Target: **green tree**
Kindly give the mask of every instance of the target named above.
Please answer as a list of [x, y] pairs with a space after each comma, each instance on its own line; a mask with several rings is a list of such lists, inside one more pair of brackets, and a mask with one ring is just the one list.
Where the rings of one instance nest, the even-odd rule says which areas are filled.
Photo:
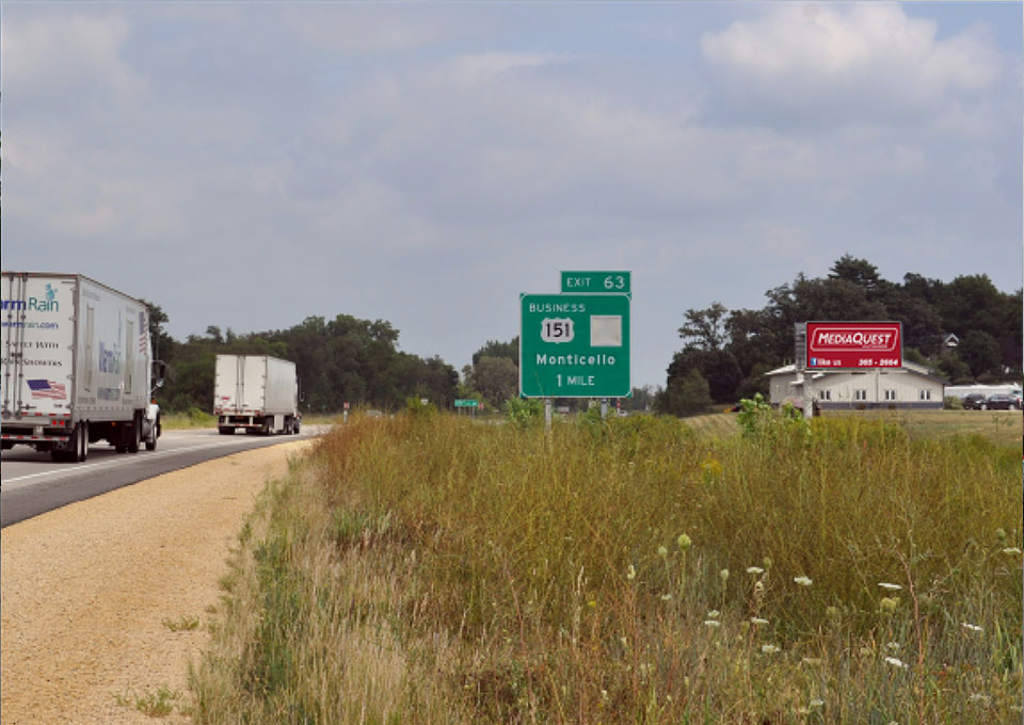
[[517, 336], [507, 342], [502, 342], [495, 340], [489, 340], [478, 350], [472, 356], [472, 365], [475, 366], [481, 358], [486, 357], [508, 358], [518, 369], [519, 361], [519, 337]]
[[685, 347], [708, 351], [717, 351], [721, 349], [726, 339], [726, 317], [728, 310], [720, 303], [716, 301], [708, 308], [700, 310], [694, 309], [688, 309], [684, 314], [686, 321], [678, 331], [679, 335], [686, 343]]
[[519, 382], [518, 368], [507, 357], [492, 357], [484, 356], [479, 359], [469, 372], [467, 383], [471, 389], [478, 391], [491, 406], [500, 407], [506, 400], [517, 397]]
[[969, 368], [975, 378], [987, 374], [999, 374], [1003, 372], [999, 346], [995, 339], [989, 333], [976, 330], [971, 330], [960, 341], [957, 351], [960, 358]]
[[876, 266], [864, 259], [858, 259], [847, 253], [834, 263], [830, 270], [829, 278], [844, 280], [864, 288], [869, 294], [875, 292], [883, 285], [883, 281], [880, 277]]
[[660, 413], [679, 416], [687, 416], [704, 412], [711, 403], [708, 383], [696, 368], [691, 368], [682, 375], [671, 380], [664, 390], [660, 392], [655, 401], [655, 408]]

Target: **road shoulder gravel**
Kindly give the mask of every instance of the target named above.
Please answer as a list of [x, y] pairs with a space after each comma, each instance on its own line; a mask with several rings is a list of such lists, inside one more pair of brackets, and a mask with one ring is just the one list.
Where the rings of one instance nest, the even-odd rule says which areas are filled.
[[[135, 699], [165, 690], [179, 695], [164, 722], [191, 722], [185, 713], [191, 700], [186, 685], [188, 662], [196, 659], [209, 638], [210, 610], [220, 602], [219, 578], [227, 572], [226, 560], [244, 520], [266, 482], [286, 474], [288, 457], [300, 454], [310, 442], [297, 441], [237, 454], [170, 473], [0, 529], [0, 719], [6, 725], [39, 722], [89, 724], [151, 723], [155, 720], [132, 707]], [[198, 628], [187, 629], [192, 620], [199, 620]]]

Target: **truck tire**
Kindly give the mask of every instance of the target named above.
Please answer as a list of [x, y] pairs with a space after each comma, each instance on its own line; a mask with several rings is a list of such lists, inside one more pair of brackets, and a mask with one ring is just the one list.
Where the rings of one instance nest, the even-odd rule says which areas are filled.
[[76, 446], [75, 457], [78, 462], [84, 462], [87, 460], [89, 451], [89, 426], [87, 421], [82, 421], [76, 428]]
[[145, 447], [147, 451], [154, 451], [157, 447], [157, 441], [158, 437], [157, 430], [156, 426], [154, 426], [151, 431], [150, 437], [145, 441]]
[[136, 454], [139, 452], [141, 443], [141, 422], [137, 416], [133, 419], [129, 433], [129, 438], [127, 446], [127, 451], [132, 454]]
[[221, 426], [217, 428], [220, 435], [234, 435], [236, 429], [232, 427]]

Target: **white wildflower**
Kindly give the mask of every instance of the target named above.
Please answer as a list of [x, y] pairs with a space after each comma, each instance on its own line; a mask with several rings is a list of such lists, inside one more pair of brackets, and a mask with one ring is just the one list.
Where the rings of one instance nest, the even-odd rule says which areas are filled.
[[886, 648], [890, 651], [894, 652], [899, 651], [900, 647], [901, 647], [900, 643], [893, 641], [886, 643]]
[[720, 627], [720, 622], [716, 620], [711, 619], [703, 621], [703, 625], [711, 628], [715, 628]]
[[1002, 553], [1010, 555], [1022, 555], [1022, 550], [1017, 547], [1007, 547], [1002, 549]]
[[636, 573], [634, 565], [630, 564], [627, 570], [627, 580], [634, 580], [636, 576]]
[[764, 570], [762, 567], [755, 566], [751, 566], [746, 569], [747, 573], [755, 575], [759, 575], [763, 574]]
[[973, 703], [977, 703], [987, 705], [990, 703], [991, 698], [987, 695], [980, 693], [971, 693], [969, 697], [969, 701]]
[[718, 610], [710, 610], [707, 614], [706, 616], [710, 619], [718, 619], [720, 616], [720, 611]]
[[770, 622], [766, 619], [757, 617], [751, 617], [750, 622], [756, 625], [766, 625]]
[[807, 587], [812, 586], [813, 580], [808, 577], [804, 575], [802, 575], [794, 578], [794, 582], [802, 586]]
[[771, 654], [775, 653], [779, 651], [779, 647], [771, 644], [766, 644], [761, 646], [761, 652], [764, 654]]
[[978, 632], [983, 632], [983, 627], [965, 622], [963, 622], [961, 626], [966, 629], [971, 631]]
[[674, 598], [673, 597], [671, 593], [666, 593], [660, 596], [661, 600], [666, 602], [670, 601]]
[[908, 665], [897, 658], [893, 657], [885, 657], [885, 662], [895, 667], [903, 669], [908, 669]]
[[886, 582], [879, 582], [878, 586], [886, 590], [891, 591], [898, 591], [902, 589], [902, 585]]
[[812, 699], [809, 704], [810, 708], [813, 709], [821, 708], [825, 704], [823, 700], [819, 699]]

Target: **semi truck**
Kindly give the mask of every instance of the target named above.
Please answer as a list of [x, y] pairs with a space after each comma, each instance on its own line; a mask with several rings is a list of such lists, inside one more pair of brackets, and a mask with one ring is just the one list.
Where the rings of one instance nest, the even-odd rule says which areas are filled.
[[239, 429], [251, 434], [273, 435], [277, 433], [298, 434], [301, 426], [301, 416], [298, 410], [299, 397], [295, 363], [267, 355], [248, 355], [218, 354], [215, 362], [214, 413], [218, 419], [219, 434], [232, 435]]
[[160, 411], [151, 394], [162, 384], [163, 364], [153, 359], [149, 329], [149, 309], [145, 303], [80, 274], [2, 271], [0, 277], [0, 336], [2, 340], [0, 435], [3, 451], [22, 444], [50, 454], [54, 461], [79, 462], [87, 460], [90, 443], [106, 440], [119, 452], [137, 453], [142, 445], [152, 452], [161, 433]]

